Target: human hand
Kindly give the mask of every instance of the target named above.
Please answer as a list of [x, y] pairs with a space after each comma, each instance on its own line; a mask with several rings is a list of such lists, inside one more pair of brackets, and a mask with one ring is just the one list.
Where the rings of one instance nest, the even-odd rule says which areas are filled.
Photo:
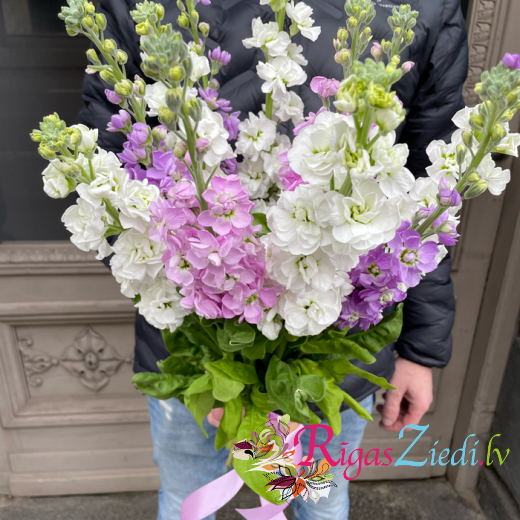
[[389, 384], [397, 387], [397, 390], [387, 390], [384, 395], [385, 403], [377, 406], [377, 411], [383, 416], [378, 426], [387, 431], [400, 432], [407, 424], [418, 424], [429, 408], [433, 398], [432, 369], [399, 357], [396, 361], [396, 370]]
[[210, 424], [211, 425], [218, 428], [222, 419], [224, 412], [224, 408], [214, 408], [207, 417]]

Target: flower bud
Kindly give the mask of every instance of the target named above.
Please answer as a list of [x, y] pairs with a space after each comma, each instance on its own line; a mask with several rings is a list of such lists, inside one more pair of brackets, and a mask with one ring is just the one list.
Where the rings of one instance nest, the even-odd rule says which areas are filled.
[[220, 88], [220, 84], [217, 79], [213, 78], [212, 79], [208, 84], [209, 88], [218, 90]]
[[91, 17], [89, 16], [87, 16], [82, 19], [82, 25], [87, 28], [92, 28], [94, 24], [94, 23]]
[[372, 32], [370, 28], [369, 27], [365, 27], [361, 33], [360, 37], [360, 41], [361, 45], [364, 45], [368, 43], [372, 38]]
[[356, 26], [357, 28], [358, 23], [357, 19], [354, 17], [350, 17], [347, 21], [347, 30], [352, 31]]
[[211, 142], [206, 138], [199, 138], [196, 143], [196, 149], [199, 154], [203, 154], [210, 150], [211, 148]]
[[481, 114], [472, 114], [470, 118], [470, 126], [475, 129], [478, 130], [482, 130], [484, 123], [483, 118]]
[[116, 42], [112, 39], [106, 39], [103, 44], [103, 50], [109, 54], [112, 55], [117, 51], [117, 47]]
[[94, 49], [90, 49], [86, 51], [86, 55], [88, 59], [91, 63], [95, 65], [99, 65], [100, 63], [100, 61], [96, 52]]
[[386, 40], [382, 40], [381, 45], [382, 49], [385, 54], [389, 54], [391, 52], [391, 48], [392, 46], [391, 42]]
[[148, 35], [148, 25], [144, 22], [136, 25], [136, 33], [142, 36]]
[[502, 125], [498, 124], [494, 127], [491, 138], [493, 142], [501, 141], [502, 139], [506, 137], [507, 133], [505, 129]]
[[99, 14], [96, 14], [95, 19], [96, 23], [100, 30], [105, 30], [107, 25], [107, 21], [105, 15], [101, 13], [97, 13]]
[[487, 190], [488, 186], [487, 182], [484, 180], [480, 180], [472, 185], [466, 192], [464, 195], [464, 199], [468, 200], [476, 197], [481, 195], [482, 194]]
[[466, 149], [462, 144], [458, 144], [456, 150], [456, 160], [458, 165], [460, 165], [464, 162], [466, 154]]
[[72, 27], [70, 26], [66, 27], [66, 31], [69, 36], [73, 37], [78, 35], [81, 29], [80, 25], [79, 24], [76, 26]]
[[199, 20], [199, 16], [198, 12], [194, 9], [195, 10], [192, 10], [190, 14], [190, 18], [192, 19], [195, 24], [197, 24]]
[[81, 131], [77, 128], [67, 128], [67, 133], [69, 136], [69, 144], [73, 146], [74, 147], [80, 144], [82, 140], [82, 135]]
[[33, 130], [30, 134], [31, 139], [35, 142], [41, 142], [42, 138], [42, 132], [39, 130]]
[[133, 85], [131, 81], [127, 79], [126, 79], [119, 82], [115, 85], [114, 90], [116, 94], [123, 97], [127, 97], [131, 95], [133, 91]]
[[90, 2], [85, 2], [83, 5], [83, 7], [85, 11], [88, 15], [91, 15], [95, 13], [95, 6]]
[[473, 141], [473, 134], [470, 130], [463, 132], [462, 137], [464, 144], [469, 148], [471, 148]]
[[106, 70], [102, 70], [100, 73], [100, 77], [105, 81], [111, 85], [115, 85], [117, 84], [117, 80], [113, 74], [110, 71]]
[[177, 0], [177, 6], [181, 12], [185, 12], [186, 10], [186, 8], [183, 1], [181, 0]]
[[202, 105], [199, 99], [193, 98], [183, 103], [182, 108], [183, 112], [190, 117], [197, 123], [202, 119]]
[[209, 34], [210, 29], [210, 25], [209, 24], [205, 22], [201, 22], [198, 27], [201, 33], [204, 37], [207, 37]]
[[134, 79], [134, 90], [138, 95], [143, 96], [145, 95], [146, 89], [146, 84], [144, 80], [137, 75], [136, 75]]
[[407, 31], [405, 38], [406, 43], [408, 46], [412, 44], [414, 40], [415, 36], [415, 34], [411, 29]]
[[512, 119], [516, 111], [517, 110], [507, 109], [506, 109], [503, 114], [501, 120], [502, 121], [504, 122], [509, 121]]
[[402, 64], [401, 69], [403, 73], [407, 73], [414, 67], [415, 63], [411, 61], [409, 61]]
[[183, 68], [179, 66], [174, 66], [176, 67], [172, 67], [169, 71], [169, 76], [172, 82], [177, 82], [181, 81], [184, 77], [184, 72]]
[[181, 108], [183, 101], [183, 93], [182, 88], [178, 87], [174, 88], [168, 90], [165, 95], [166, 103], [167, 107], [174, 113], [178, 113]]
[[481, 179], [480, 175], [475, 171], [473, 171], [468, 177], [468, 181], [472, 183], [477, 182]]
[[349, 33], [347, 29], [345, 28], [339, 28], [338, 32], [337, 33], [337, 39], [341, 42], [347, 42], [349, 37]]
[[167, 128], [171, 128], [176, 123], [177, 119], [176, 115], [167, 107], [166, 106], [162, 106], [161, 108], [160, 106], [158, 113], [159, 119]]
[[335, 57], [335, 61], [339, 64], [343, 66], [347, 66], [350, 62], [352, 53], [349, 49], [344, 49], [336, 53]]
[[168, 133], [167, 129], [163, 126], [162, 125], [158, 125], [152, 129], [152, 135], [155, 147], [159, 147], [161, 143], [166, 137]]
[[188, 150], [187, 145], [182, 141], [180, 141], [175, 145], [174, 150], [174, 154], [176, 158], [180, 159], [184, 158]]
[[118, 50], [117, 53], [116, 58], [119, 64], [126, 64], [127, 60], [128, 60], [128, 56], [126, 52], [121, 50]]
[[156, 12], [159, 20], [162, 20], [164, 17], [165, 12], [164, 7], [160, 4], [156, 4]]
[[179, 16], [177, 20], [178, 25], [182, 28], [188, 28], [190, 24], [188, 17], [186, 14], [187, 13], [182, 12]]
[[383, 55], [382, 47], [381, 47], [380, 43], [376, 42], [374, 42], [370, 51], [376, 62], [380, 61]]
[[43, 158], [48, 160], [52, 160], [56, 158], [56, 154], [54, 150], [49, 146], [45, 143], [41, 142], [38, 148], [39, 153]]

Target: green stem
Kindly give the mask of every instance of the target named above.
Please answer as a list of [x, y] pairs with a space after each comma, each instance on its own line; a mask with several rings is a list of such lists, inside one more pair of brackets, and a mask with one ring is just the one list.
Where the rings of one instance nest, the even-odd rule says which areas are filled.
[[283, 360], [283, 358], [287, 345], [287, 339], [283, 337], [282, 341], [275, 350], [274, 354], [281, 360]]
[[285, 19], [286, 7], [285, 7], [279, 11], [276, 15], [280, 33], [282, 30], [283, 32]]
[[352, 193], [352, 181], [350, 175], [350, 173], [347, 173], [347, 175], [343, 184], [339, 191], [339, 193], [343, 195], [349, 197]]
[[358, 131], [358, 143], [362, 145], [365, 149], [371, 125], [372, 113], [372, 109], [366, 107], [360, 134]]
[[103, 201], [104, 203], [106, 208], [106, 212], [112, 217], [116, 225], [116, 226], [122, 228], [119, 218], [119, 213], [117, 210], [111, 203], [108, 199], [104, 198], [103, 197]]
[[273, 103], [272, 94], [270, 93], [269, 92], [266, 96], [266, 114], [267, 118], [272, 119], [273, 111]]

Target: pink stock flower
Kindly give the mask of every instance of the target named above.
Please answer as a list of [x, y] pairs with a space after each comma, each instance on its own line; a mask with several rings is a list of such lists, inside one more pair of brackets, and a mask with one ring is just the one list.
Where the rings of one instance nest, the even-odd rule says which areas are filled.
[[167, 196], [173, 206], [177, 208], [189, 208], [198, 207], [198, 202], [196, 197], [197, 193], [196, 187], [191, 181], [185, 180], [181, 180], [168, 190]]
[[306, 127], [314, 124], [316, 119], [322, 112], [327, 111], [327, 107], [321, 107], [319, 111], [315, 113], [310, 112], [309, 114], [310, 115], [305, 118], [305, 121], [296, 126], [293, 132], [295, 136], [299, 135], [300, 132]]
[[247, 192], [236, 175], [231, 175], [225, 178], [217, 177], [213, 177], [211, 183], [213, 189], [208, 189], [203, 194], [203, 198], [209, 203], [209, 209], [200, 214], [198, 219], [200, 226], [211, 227], [218, 235], [224, 235], [232, 231], [237, 234], [252, 223], [253, 219], [249, 212], [254, 205], [250, 200]]
[[318, 76], [313, 78], [310, 85], [312, 91], [317, 94], [324, 99], [337, 94], [339, 87], [340, 83], [338, 80], [325, 78], [325, 77]]
[[194, 224], [195, 217], [189, 210], [185, 212], [185, 211], [170, 207], [168, 203], [165, 199], [161, 198], [156, 202], [150, 203], [151, 221], [150, 238], [155, 241], [158, 242], [165, 240], [170, 230], [177, 230], [186, 224], [190, 218], [189, 214], [193, 215], [191, 219]]
[[307, 184], [302, 179], [300, 175], [295, 172], [290, 168], [290, 164], [288, 158], [288, 154], [289, 153], [285, 152], [279, 155], [279, 160], [282, 166], [280, 168], [278, 175], [286, 191], [294, 191], [296, 187], [302, 184]]
[[518, 54], [514, 54], [506, 53], [503, 58], [502, 61], [504, 65], [508, 68], [515, 69], [520, 69], [520, 55]]

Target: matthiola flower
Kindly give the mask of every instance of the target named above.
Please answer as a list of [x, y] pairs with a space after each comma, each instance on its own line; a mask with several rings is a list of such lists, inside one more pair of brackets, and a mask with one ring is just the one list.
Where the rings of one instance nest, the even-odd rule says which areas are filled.
[[450, 189], [448, 181], [446, 178], [442, 178], [439, 184], [439, 194], [438, 196], [440, 204], [445, 206], [456, 207], [461, 204], [461, 197], [456, 189]]
[[190, 78], [191, 81], [196, 82], [201, 78], [210, 74], [211, 70], [210, 64], [208, 59], [204, 56], [200, 56], [193, 51], [189, 51], [189, 55], [193, 66], [192, 71]]
[[105, 234], [108, 228], [105, 216], [105, 205], [94, 207], [88, 202], [82, 199], [78, 199], [77, 204], [70, 206], [63, 215], [62, 221], [67, 229], [71, 234], [71, 242], [82, 251], [98, 250], [99, 252], [96, 258], [100, 260], [111, 254], [112, 250], [105, 238]]
[[520, 69], [520, 58], [519, 54], [514, 54], [506, 53], [503, 58], [502, 61], [505, 66], [512, 69]]
[[157, 201], [160, 195], [159, 189], [154, 185], [148, 184], [148, 180], [140, 181], [133, 180], [129, 182], [126, 187], [124, 193], [119, 202], [121, 225], [126, 229], [134, 229], [141, 233], [148, 229], [150, 220], [150, 204]]
[[241, 180], [242, 184], [248, 192], [251, 199], [263, 199], [268, 195], [268, 191], [272, 183], [264, 170], [264, 161], [261, 159], [254, 161], [246, 159], [238, 165], [238, 176]]
[[167, 192], [167, 196], [171, 204], [175, 207], [180, 209], [185, 208], [192, 208], [198, 206], [197, 195], [197, 191], [193, 182], [186, 180], [180, 180]]
[[130, 130], [131, 118], [130, 114], [125, 110], [120, 110], [119, 113], [112, 116], [110, 121], [107, 126], [107, 131], [112, 132], [116, 132], [120, 131], [124, 129], [128, 132]]
[[280, 97], [281, 98], [274, 103], [274, 114], [283, 122], [290, 120], [296, 125], [300, 124], [303, 119], [304, 104], [301, 98], [293, 91], [289, 91]]
[[229, 112], [233, 110], [230, 106], [230, 101], [223, 99], [218, 99], [218, 91], [209, 87], [205, 89], [199, 88], [199, 93], [201, 98], [208, 103], [209, 108], [213, 110], [217, 110], [218, 109], [224, 112]]
[[159, 276], [152, 284], [141, 284], [139, 290], [140, 299], [136, 306], [140, 312], [151, 325], [161, 329], [168, 329], [172, 332], [182, 325], [183, 320], [187, 313], [180, 304], [181, 298], [177, 291], [176, 285], [165, 277]]
[[261, 18], [259, 17], [252, 20], [252, 30], [253, 36], [243, 40], [243, 45], [248, 49], [253, 48], [266, 48], [270, 57], [282, 56], [286, 54], [286, 50], [290, 42], [290, 37], [286, 32], [280, 31], [277, 23], [275, 22], [263, 23]]
[[219, 112], [223, 119], [224, 127], [229, 134], [229, 140], [233, 140], [237, 139], [239, 126], [240, 122], [239, 115], [240, 117], [240, 110], [235, 112], [229, 113]]
[[301, 131], [305, 128], [309, 126], [314, 124], [317, 117], [322, 113], [328, 111], [326, 107], [321, 107], [317, 113], [310, 112], [308, 117], [306, 117], [304, 122], [303, 122], [297, 126], [296, 127], [293, 132], [295, 136], [298, 136]]
[[114, 104], [121, 104], [124, 100], [112, 90], [108, 89], [105, 89], [104, 93], [108, 101]]
[[334, 79], [329, 79], [319, 76], [315, 76], [311, 82], [311, 90], [317, 94], [324, 99], [337, 94], [339, 88], [340, 82]]
[[421, 275], [432, 271], [436, 269], [437, 265], [435, 258], [439, 251], [439, 247], [435, 243], [430, 241], [421, 244], [421, 237], [417, 231], [409, 229], [410, 222], [405, 221], [400, 227], [395, 237], [392, 241], [388, 242], [388, 246], [393, 249], [393, 257], [392, 261], [393, 267], [398, 272], [401, 279], [404, 284], [409, 287], [414, 287], [420, 283]]
[[285, 320], [285, 325], [288, 332], [296, 336], [317, 335], [335, 322], [339, 317], [341, 310], [341, 301], [338, 293], [335, 289], [322, 293], [312, 290], [302, 294], [297, 294], [289, 292], [284, 293], [281, 297], [279, 306], [280, 310], [280, 314]]
[[263, 112], [260, 112], [258, 116], [249, 112], [249, 117], [239, 124], [239, 128], [240, 132], [236, 146], [237, 152], [254, 161], [258, 160], [261, 151], [269, 151], [271, 147], [274, 143], [276, 138], [276, 122], [267, 118]]
[[359, 262], [355, 269], [351, 271], [350, 276], [353, 284], [367, 287], [373, 285], [379, 287], [387, 285], [392, 280], [394, 276], [391, 270], [392, 266], [392, 254], [384, 252], [384, 246], [380, 245], [367, 254], [360, 257]]
[[176, 159], [174, 153], [170, 151], [165, 152], [158, 150], [152, 152], [152, 161], [153, 167], [147, 169], [146, 173], [147, 179], [161, 180], [168, 176], [180, 177], [176, 167]]
[[171, 207], [165, 199], [159, 198], [157, 201], [150, 204], [150, 219], [151, 225], [150, 234], [150, 238], [156, 242], [165, 241], [169, 231], [174, 231], [184, 226], [190, 220], [193, 225], [195, 222], [195, 215], [189, 210], [184, 211], [181, 209]]
[[[291, 0], [287, 5], [287, 16], [293, 21], [293, 25], [301, 32], [303, 36], [315, 42], [321, 33], [321, 27], [313, 27], [314, 21], [311, 17], [313, 13], [313, 9], [301, 1], [295, 4], [294, 0]], [[293, 33], [293, 29], [291, 27], [291, 34]]]
[[280, 154], [279, 159], [281, 165], [279, 170], [278, 175], [286, 191], [293, 191], [301, 184], [305, 184], [300, 175], [299, 175], [291, 169], [290, 164], [288, 157], [288, 153], [287, 152]]
[[238, 165], [236, 158], [230, 158], [232, 159], [227, 159], [221, 163], [220, 167], [223, 173], [227, 175], [236, 174]]
[[459, 235], [456, 230], [458, 222], [451, 219], [448, 211], [445, 211], [440, 217], [433, 222], [433, 227], [435, 232], [438, 236], [439, 242], [445, 246], [451, 246], [455, 245], [458, 241]]
[[287, 56], [296, 63], [301, 66], [304, 67], [308, 65], [308, 61], [302, 54], [303, 50], [303, 46], [294, 43], [290, 43], [287, 48]]
[[364, 300], [360, 295], [360, 291], [354, 291], [343, 303], [339, 320], [337, 324], [340, 328], [352, 328], [358, 325], [361, 329], [366, 331], [370, 326], [379, 322], [382, 318], [382, 310], [376, 311], [370, 304], [370, 302]]
[[231, 55], [227, 52], [221, 50], [220, 46], [213, 50], [214, 51], [209, 51], [208, 56], [210, 60], [219, 62], [222, 66], [228, 65], [231, 59]]
[[86, 126], [82, 124], [78, 124], [76, 125], [72, 125], [71, 129], [72, 128], [79, 130], [81, 133], [81, 140], [78, 146], [78, 151], [85, 154], [93, 154], [93, 153], [97, 146], [98, 133], [98, 129], [90, 129]]
[[[452, 143], [447, 145], [444, 141], [437, 140], [431, 142], [428, 146], [426, 150], [427, 153], [432, 165], [426, 168], [428, 175], [438, 183], [443, 177], [447, 179], [451, 188], [454, 188], [459, 178], [459, 166], [456, 159], [456, 145]], [[462, 171], [464, 171], [466, 166], [464, 163], [462, 166]]]
[[49, 164], [42, 173], [45, 193], [52, 198], [66, 198], [76, 187], [77, 181], [61, 172], [63, 162], [57, 159], [49, 162]]
[[477, 169], [477, 173], [480, 175], [481, 179], [485, 180], [488, 188], [491, 194], [497, 196], [501, 194], [505, 190], [506, 186], [510, 181], [510, 170], [508, 169], [503, 170], [502, 168], [496, 166], [490, 155], [487, 155], [482, 161], [480, 165]]
[[257, 72], [259, 77], [264, 80], [262, 87], [264, 93], [271, 93], [274, 100], [279, 100], [283, 95], [287, 93], [287, 88], [305, 83], [307, 75], [301, 66], [286, 56], [280, 56], [267, 63], [259, 62], [257, 66]]
[[247, 192], [241, 184], [239, 179], [236, 175], [232, 175], [225, 178], [213, 177], [211, 181], [212, 189], [206, 190], [203, 194], [204, 199], [208, 202], [209, 206], [208, 210], [202, 212], [199, 216], [199, 224], [213, 228], [217, 234], [224, 235], [232, 231], [236, 231], [239, 235], [241, 230], [252, 224], [253, 217], [248, 213], [254, 204], [249, 201], [249, 197]]
[[335, 170], [341, 167], [344, 159], [344, 141], [343, 137], [353, 123], [345, 116], [327, 111], [323, 111], [316, 118], [313, 125], [300, 129], [298, 136], [295, 138], [292, 149], [288, 153], [291, 168], [301, 176], [303, 180], [312, 184], [328, 187]]

